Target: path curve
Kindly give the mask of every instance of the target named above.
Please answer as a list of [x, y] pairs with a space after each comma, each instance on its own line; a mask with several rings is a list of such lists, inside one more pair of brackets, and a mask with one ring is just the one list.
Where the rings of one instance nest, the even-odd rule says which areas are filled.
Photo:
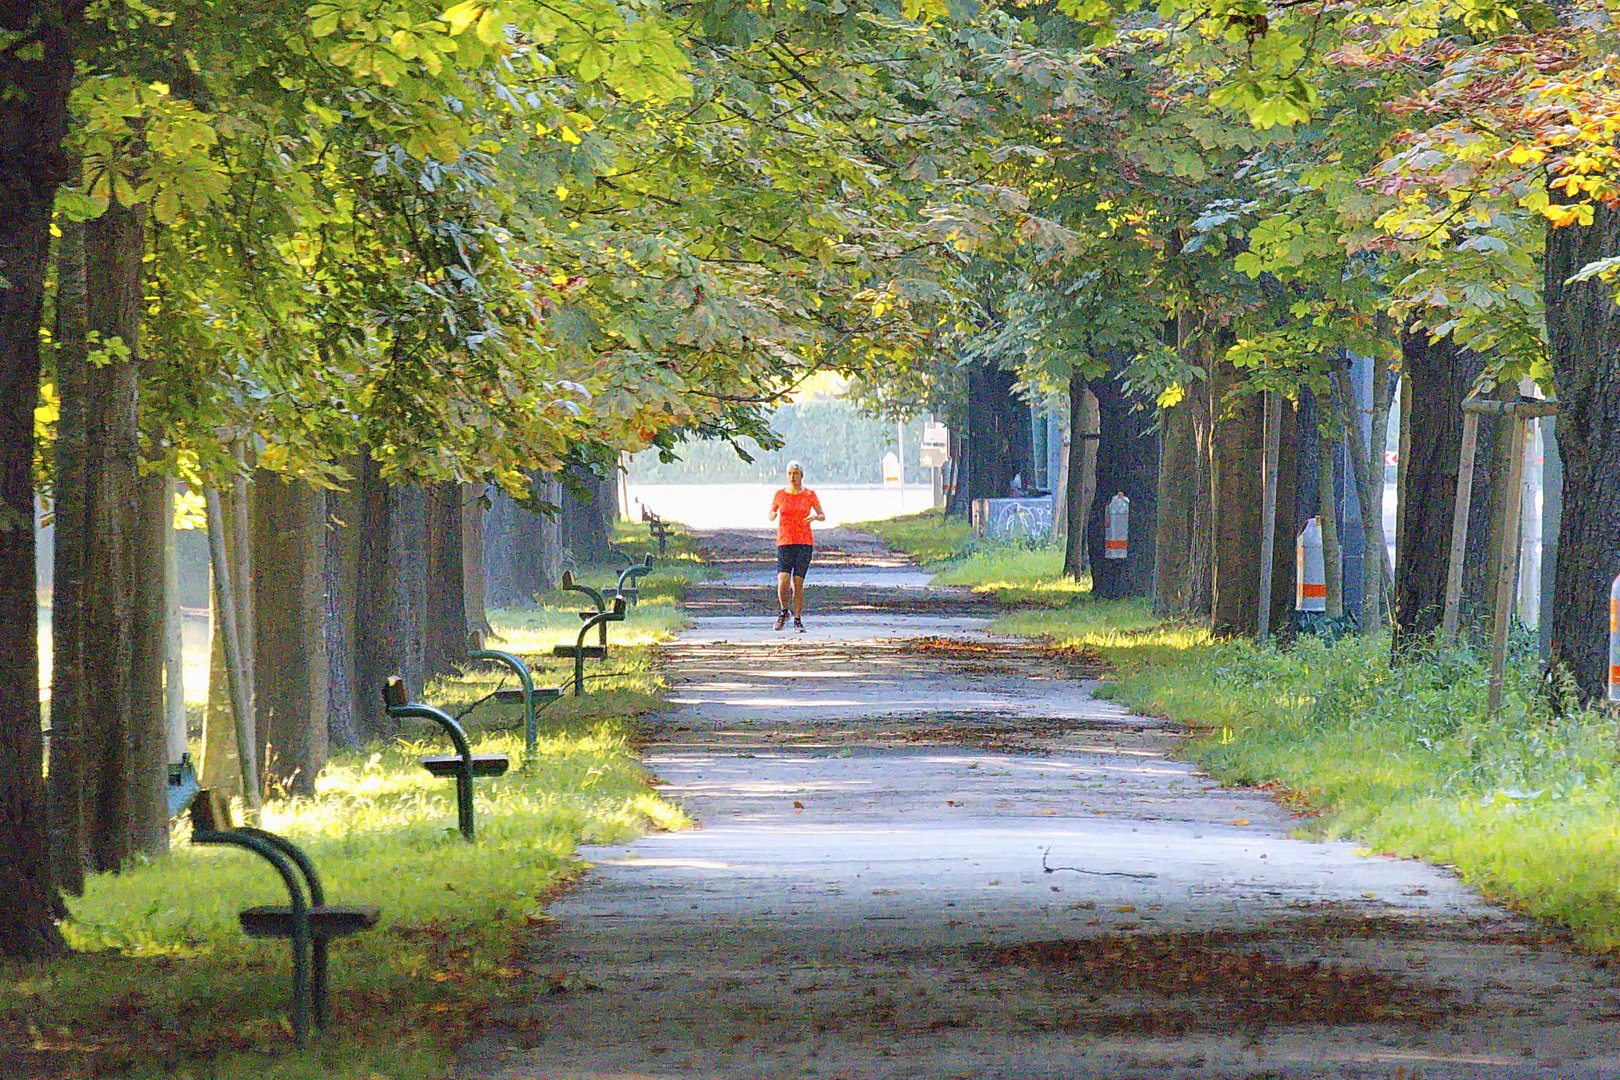
[[1485, 903], [1445, 872], [1416, 862], [1359, 856], [1353, 844], [1291, 840], [1289, 815], [1262, 792], [1221, 788], [1172, 756], [1178, 732], [1092, 695], [1098, 666], [984, 632], [992, 612], [972, 594], [935, 587], [869, 535], [839, 528], [821, 536], [804, 634], [772, 632], [771, 537], [763, 531], [708, 534], [725, 580], [691, 590], [692, 625], [666, 652], [671, 706], [653, 722], [646, 754], [667, 795], [685, 806], [701, 827], [583, 851], [593, 868], [529, 946], [526, 999], [463, 1055], [459, 1076], [621, 1080], [656, 1077], [985, 1078], [1367, 1077], [1620, 1078], [1620, 994], [1609, 972], [1559, 939]]

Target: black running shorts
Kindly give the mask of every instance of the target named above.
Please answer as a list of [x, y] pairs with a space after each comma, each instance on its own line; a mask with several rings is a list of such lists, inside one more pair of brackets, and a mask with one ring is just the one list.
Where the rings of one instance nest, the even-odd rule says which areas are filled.
[[806, 543], [778, 546], [778, 573], [788, 573], [797, 578], [804, 578], [807, 574], [811, 561], [814, 546]]

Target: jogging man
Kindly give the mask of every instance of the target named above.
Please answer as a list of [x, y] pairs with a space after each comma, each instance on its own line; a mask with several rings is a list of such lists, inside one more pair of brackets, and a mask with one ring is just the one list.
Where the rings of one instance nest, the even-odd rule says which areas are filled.
[[826, 517], [815, 492], [803, 486], [803, 469], [798, 461], [790, 461], [787, 470], [787, 487], [776, 491], [768, 518], [778, 523], [778, 597], [781, 610], [775, 624], [776, 631], [783, 629], [791, 613], [795, 628], [803, 633], [804, 582], [812, 557], [814, 541], [810, 521], [825, 521]]

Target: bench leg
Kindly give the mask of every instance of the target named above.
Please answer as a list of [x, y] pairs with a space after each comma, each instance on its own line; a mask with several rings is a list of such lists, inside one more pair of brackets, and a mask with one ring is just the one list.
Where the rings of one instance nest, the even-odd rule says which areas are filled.
[[312, 960], [311, 993], [315, 1027], [323, 1033], [331, 1024], [331, 1012], [328, 983], [328, 939], [323, 936], [315, 936], [311, 945]]
[[292, 1021], [294, 1038], [297, 1045], [301, 1047], [309, 1044], [311, 1025], [311, 999], [312, 995], [311, 954], [312, 943], [307, 922], [301, 927], [296, 926], [292, 940], [293, 956], [293, 992]]
[[464, 839], [471, 842], [475, 839], [473, 797], [471, 761], [467, 761], [456, 777], [458, 820], [459, 830]]
[[574, 696], [583, 696], [584, 662], [582, 647], [575, 656]]

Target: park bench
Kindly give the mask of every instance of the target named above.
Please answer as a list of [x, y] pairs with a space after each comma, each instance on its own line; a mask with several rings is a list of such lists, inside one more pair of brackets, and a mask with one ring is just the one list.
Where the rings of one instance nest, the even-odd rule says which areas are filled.
[[494, 777], [504, 775], [510, 768], [509, 758], [502, 754], [473, 754], [464, 729], [456, 719], [440, 709], [423, 703], [408, 702], [404, 684], [398, 676], [390, 676], [384, 687], [383, 695], [388, 714], [393, 719], [425, 719], [434, 722], [450, 737], [455, 753], [448, 755], [425, 756], [418, 761], [431, 776], [455, 779], [459, 832], [469, 843], [475, 839], [473, 795], [474, 777]]
[[328, 977], [328, 944], [331, 939], [356, 934], [376, 926], [381, 912], [376, 906], [327, 904], [315, 867], [305, 853], [283, 837], [263, 830], [233, 824], [228, 800], [216, 791], [198, 789], [190, 802], [193, 844], [235, 846], [265, 859], [276, 870], [288, 892], [289, 904], [251, 907], [239, 913], [240, 926], [250, 938], [288, 938], [293, 952], [292, 1020], [294, 1039], [300, 1046], [308, 1043], [312, 1021], [323, 1032], [330, 1024], [331, 1012]]
[[521, 686], [514, 688], [497, 688], [491, 696], [497, 703], [521, 705], [524, 710], [525, 732], [525, 765], [534, 760], [537, 738], [537, 711], [540, 704], [548, 704], [564, 695], [564, 687], [535, 687], [531, 670], [526, 663], [514, 655], [503, 651], [484, 648], [476, 634], [468, 659], [488, 661], [500, 664], [517, 676]]
[[649, 526], [650, 535], [658, 542], [659, 555], [667, 554], [667, 540], [669, 536], [673, 535], [673, 531], [663, 519], [644, 504], [641, 507], [641, 520]]
[[624, 597], [631, 607], [637, 605], [639, 594], [639, 579], [651, 573], [654, 568], [650, 556], [640, 563], [635, 562], [629, 555], [618, 549], [613, 549], [616, 555], [627, 564], [618, 572], [617, 582], [612, 595]]
[[[553, 647], [552, 655], [561, 658], [572, 658], [574, 662], [574, 696], [582, 696], [584, 692], [584, 660], [589, 659], [604, 660], [607, 653], [606, 623], [625, 621], [626, 600], [621, 596], [613, 599], [611, 607], [605, 606], [605, 597], [586, 586], [574, 585], [571, 574], [565, 572], [563, 588], [596, 596], [599, 610], [579, 612], [582, 623], [576, 642], [572, 645], [562, 644]], [[586, 640], [593, 628], [599, 630], [598, 644], [587, 645]]]

